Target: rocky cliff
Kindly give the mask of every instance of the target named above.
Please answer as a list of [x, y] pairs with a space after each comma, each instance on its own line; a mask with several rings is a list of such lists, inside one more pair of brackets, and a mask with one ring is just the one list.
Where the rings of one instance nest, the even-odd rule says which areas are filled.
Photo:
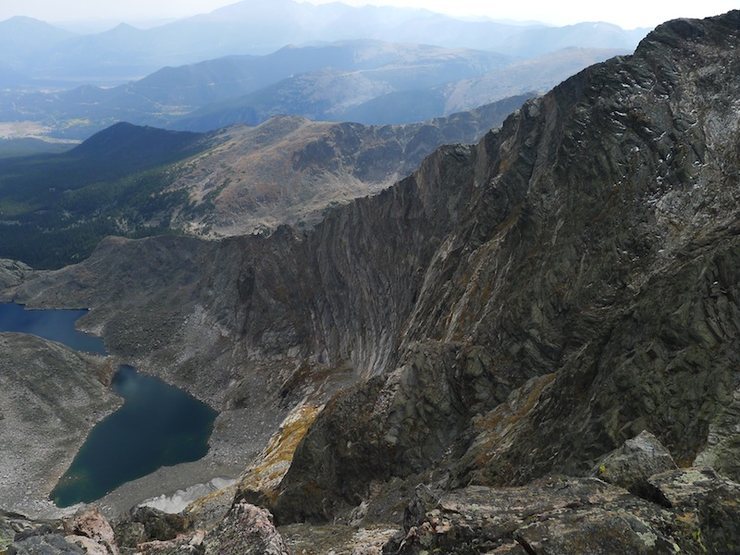
[[[435, 552], [568, 553], [579, 543], [547, 544], [567, 524], [548, 518], [591, 498], [601, 513], [569, 512], [575, 530], [615, 531], [611, 551], [663, 552], [671, 544], [692, 552], [701, 551], [693, 532], [706, 533], [710, 552], [738, 544], [738, 530], [703, 525], [709, 521], [736, 522], [737, 468], [739, 194], [740, 148], [740, 11], [701, 21], [678, 20], [660, 26], [641, 43], [634, 56], [616, 58], [585, 70], [524, 107], [475, 146], [445, 146], [426, 159], [416, 172], [390, 189], [328, 212], [324, 221], [306, 233], [283, 227], [268, 237], [232, 238], [216, 243], [170, 237], [137, 241], [107, 240], [86, 263], [34, 277], [6, 294], [36, 304], [93, 306], [84, 325], [105, 335], [111, 350], [225, 408], [220, 418], [225, 435], [258, 449], [289, 408], [301, 402], [328, 402], [297, 447], [291, 466], [275, 491], [263, 492], [243, 483], [237, 498], [270, 505], [278, 522], [399, 523], [419, 484], [427, 485], [432, 501], [406, 511], [405, 538], [392, 545], [406, 553]], [[657, 479], [659, 494], [646, 499], [586, 476], [603, 456], [646, 429], [652, 432], [682, 466], [711, 464], [724, 478], [708, 470], [687, 470]], [[690, 482], [722, 494], [728, 503], [696, 502], [696, 528], [672, 530], [688, 497], [668, 498]], [[571, 493], [538, 509], [544, 520], [506, 548], [527, 516], [520, 505], [563, 489]], [[490, 539], [477, 543], [456, 530], [470, 517], [483, 523], [500, 522], [500, 497], [515, 499], [503, 532], [465, 527]], [[238, 437], [245, 423], [258, 423], [263, 436]], [[618, 528], [606, 526], [627, 507], [630, 515]], [[652, 544], [634, 544], [636, 533], [656, 536]], [[655, 499], [675, 512], [655, 514]], [[486, 499], [495, 509], [473, 515]], [[553, 473], [581, 476], [558, 483]]]
[[[740, 11], [700, 22], [681, 20], [660, 26], [642, 42], [634, 55], [591, 67], [528, 105], [472, 150], [441, 151], [433, 162], [447, 210], [434, 212], [438, 228], [449, 225], [418, 282], [407, 280], [415, 300], [399, 331], [399, 357], [386, 359], [385, 371], [367, 383], [332, 400], [300, 446], [283, 485], [277, 507], [279, 519], [331, 518], [339, 506], [353, 506], [368, 494], [370, 483], [442, 467], [448, 473], [447, 486], [522, 484], [550, 472], [583, 473], [601, 455], [643, 429], [652, 430], [685, 465], [709, 450], [716, 466], [737, 479], [735, 463], [725, 448], [733, 433], [727, 415], [737, 414], [738, 310], [738, 119]], [[413, 179], [427, 193], [434, 190], [425, 165]]]

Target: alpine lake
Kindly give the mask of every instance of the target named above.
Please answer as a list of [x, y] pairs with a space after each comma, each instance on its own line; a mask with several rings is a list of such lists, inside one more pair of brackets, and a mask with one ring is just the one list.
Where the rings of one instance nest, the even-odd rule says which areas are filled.
[[[112, 390], [125, 401], [122, 406], [95, 426], [51, 494], [52, 501], [60, 508], [96, 501], [123, 484], [147, 475], [162, 467], [199, 460], [208, 453], [210, 438], [217, 412], [184, 391], [157, 378], [137, 372], [131, 365], [121, 365], [112, 379]], [[61, 343], [74, 350], [99, 355], [108, 354], [101, 338], [78, 331], [75, 327], [77, 320], [86, 314], [87, 310], [27, 309], [20, 304], [0, 303], [0, 332], [28, 333]]]

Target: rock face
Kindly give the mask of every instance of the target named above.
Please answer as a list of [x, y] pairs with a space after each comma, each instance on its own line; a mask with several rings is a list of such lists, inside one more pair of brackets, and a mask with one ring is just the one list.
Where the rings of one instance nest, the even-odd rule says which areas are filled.
[[212, 555], [286, 555], [290, 553], [284, 543], [282, 538], [275, 528], [272, 522], [272, 517], [268, 511], [245, 503], [237, 503], [233, 507], [220, 526], [206, 536], [205, 541], [205, 554]]
[[411, 525], [402, 541], [386, 544], [386, 552], [404, 554], [437, 553], [456, 554], [479, 553], [499, 553], [565, 555], [575, 553], [733, 553], [740, 544], [739, 512], [733, 501], [740, 492], [740, 486], [707, 470], [689, 469], [661, 474], [651, 479], [659, 491], [674, 501], [667, 507], [632, 496], [624, 490], [592, 478], [555, 478], [542, 479], [524, 487], [495, 489], [483, 486], [473, 486], [445, 493], [428, 508], [420, 501], [410, 507], [408, 519]]
[[657, 439], [653, 434], [645, 431], [636, 437], [627, 441], [619, 448], [608, 455], [598, 463], [594, 470], [594, 475], [604, 481], [624, 488], [634, 493], [644, 490], [650, 477], [661, 472], [673, 470], [677, 468], [669, 452]]
[[0, 459], [0, 499], [5, 508], [40, 516], [52, 514], [56, 510], [47, 499], [57, 480], [64, 473], [95, 423], [120, 405], [120, 400], [111, 393], [107, 385], [112, 374], [112, 367], [99, 359], [74, 352], [59, 344], [35, 337], [18, 334], [0, 334], [0, 443], [3, 455]]
[[[740, 11], [704, 21], [676, 21], [659, 27], [642, 42], [635, 55], [589, 68], [528, 105], [473, 150], [441, 151], [434, 167], [440, 182], [454, 188], [446, 197], [450, 212], [435, 211], [437, 225], [452, 221], [415, 290], [413, 308], [402, 321], [398, 359], [389, 356], [383, 367], [392, 370], [331, 401], [298, 449], [275, 509], [278, 520], [324, 519], [367, 496], [369, 483], [437, 467], [451, 469], [450, 486], [522, 484], [552, 471], [587, 472], [597, 458], [644, 429], [652, 429], [683, 465], [693, 460], [706, 444], [710, 426], [730, 410], [737, 385], [738, 335], [738, 148], [740, 124], [734, 107], [740, 95], [736, 46], [740, 37]], [[429, 159], [415, 178], [420, 187], [430, 187]]]
[[[279, 525], [302, 521], [351, 521], [351, 514], [391, 490], [432, 482], [441, 495], [527, 498], [529, 490], [558, 499], [546, 481], [515, 489], [554, 473], [587, 475], [599, 460], [624, 442], [649, 429], [683, 467], [706, 456], [731, 477], [737, 466], [736, 435], [740, 310], [740, 229], [738, 220], [740, 119], [740, 10], [703, 21], [679, 20], [660, 26], [643, 41], [633, 57], [616, 58], [574, 76], [545, 96], [531, 101], [476, 146], [445, 146], [426, 159], [412, 176], [373, 197], [329, 211], [322, 223], [306, 233], [282, 227], [269, 237], [228, 238], [216, 245], [172, 236], [137, 242], [107, 240], [87, 262], [36, 277], [10, 292], [35, 304], [72, 304], [95, 307], [85, 324], [104, 333], [111, 349], [228, 409], [232, 423], [251, 421], [273, 431], [292, 405], [330, 399], [300, 443], [271, 508]], [[672, 522], [681, 515], [650, 499], [639, 498], [592, 478], [550, 483], [571, 491], [571, 500], [540, 508], [559, 517], [537, 521], [514, 545], [510, 532], [483, 532], [490, 519], [482, 514], [480, 534], [488, 534], [491, 550], [564, 553], [594, 539], [582, 531], [592, 529], [606, 542], [610, 522], [618, 545], [626, 551], [663, 552], [674, 544], [697, 553], [699, 540], [688, 539]], [[694, 515], [719, 552], [723, 541], [732, 546], [733, 530], [713, 531], [702, 511]], [[594, 496], [608, 511], [572, 497]], [[254, 435], [239, 437], [238, 426], [231, 441], [253, 442]], [[717, 477], [730, 498], [736, 486]], [[718, 505], [721, 514], [730, 514], [732, 503]]]
[[303, 404], [292, 411], [281, 425], [279, 430], [273, 435], [265, 448], [247, 469], [236, 488], [236, 493], [239, 498], [256, 500], [256, 504], [264, 504], [265, 500], [274, 501], [277, 491], [282, 480], [289, 468], [296, 449], [315, 420], [322, 408], [310, 405]]

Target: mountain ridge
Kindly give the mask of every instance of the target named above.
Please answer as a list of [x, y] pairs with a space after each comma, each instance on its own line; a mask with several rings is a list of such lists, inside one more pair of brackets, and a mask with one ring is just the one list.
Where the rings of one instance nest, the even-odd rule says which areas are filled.
[[[51, 49], [34, 54], [17, 50], [24, 65], [19, 69], [33, 77], [79, 79], [95, 76], [104, 83], [126, 80], [149, 73], [163, 66], [185, 64], [232, 54], [265, 54], [288, 44], [304, 44], [319, 40], [340, 40], [360, 38], [483, 49], [518, 56], [530, 56], [566, 46], [601, 47], [632, 49], [646, 30], [613, 32], [605, 40], [588, 25], [547, 32], [547, 37], [553, 35], [553, 47], [547, 45], [550, 39], [533, 41], [526, 39], [526, 33], [534, 28], [486, 21], [463, 21], [444, 15], [399, 8], [370, 6], [352, 7], [338, 3], [315, 5], [292, 2], [284, 3], [279, 16], [274, 17], [274, 9], [258, 11], [253, 2], [242, 2], [214, 12], [180, 20], [157, 27], [130, 33], [133, 40], [121, 41], [121, 33], [107, 32], [68, 38]], [[521, 41], [511, 40], [520, 36], [525, 37]]]
[[[615, 58], [582, 71], [525, 106], [474, 146], [452, 145], [435, 150], [412, 175], [380, 193], [328, 211], [324, 220], [309, 232], [282, 226], [269, 236], [235, 237], [212, 243], [176, 237], [104, 241], [86, 262], [57, 271], [37, 273], [3, 294], [36, 306], [92, 306], [81, 325], [102, 333], [112, 351], [224, 408], [220, 419], [271, 421], [275, 441], [266, 446], [247, 433], [230, 438], [261, 451], [237, 488], [221, 494], [222, 520], [204, 541], [206, 552], [245, 553], [255, 527], [272, 534], [268, 515], [248, 503], [270, 507], [285, 537], [309, 546], [356, 542], [391, 553], [527, 553], [707, 551], [720, 553], [739, 543], [736, 433], [740, 323], [739, 140], [740, 10], [713, 18], [675, 21], [657, 28], [631, 56]], [[293, 453], [282, 453], [276, 465], [272, 448], [290, 432], [278, 424], [294, 407], [324, 407], [307, 422]], [[631, 484], [613, 462], [619, 456], [639, 480]], [[266, 485], [251, 478], [267, 469], [277, 476]], [[176, 549], [195, 538], [195, 531], [167, 546]], [[187, 515], [197, 520], [210, 518], [196, 506]]]
[[286, 222], [306, 228], [320, 220], [324, 209], [381, 190], [412, 170], [422, 158], [444, 142], [474, 142], [489, 129], [496, 126], [531, 95], [522, 95], [453, 116], [402, 126], [371, 127], [345, 123], [315, 122], [300, 118], [277, 117], [255, 128], [235, 127], [207, 134], [172, 131], [120, 123], [100, 132], [65, 154], [0, 160], [0, 228], [8, 241], [0, 245], [0, 256], [21, 259], [38, 267], [55, 268], [86, 257], [104, 236], [118, 234], [134, 237], [166, 233], [183, 233], [210, 238], [268, 232]]
[[508, 58], [495, 53], [417, 45], [401, 45], [376, 41], [359, 40], [302, 48], [282, 48], [268, 56], [231, 56], [182, 67], [162, 69], [141, 80], [109, 89], [85, 86], [70, 90], [47, 93], [33, 92], [2, 92], [7, 102], [4, 110], [0, 108], [0, 117], [6, 121], [38, 120], [61, 135], [82, 138], [118, 121], [130, 121], [137, 124], [164, 126], [204, 105], [262, 89], [290, 76], [331, 70], [346, 74], [386, 67], [389, 76], [365, 80], [343, 92], [350, 95], [363, 95], [363, 84], [366, 80], [371, 88], [386, 90], [401, 87], [415, 76], [424, 81], [445, 82], [447, 73], [453, 76], [474, 76], [485, 70], [503, 66]]

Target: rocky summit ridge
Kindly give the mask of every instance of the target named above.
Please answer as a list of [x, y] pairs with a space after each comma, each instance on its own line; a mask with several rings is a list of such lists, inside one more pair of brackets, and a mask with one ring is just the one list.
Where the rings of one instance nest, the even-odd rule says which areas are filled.
[[[300, 232], [284, 226], [268, 237], [235, 237], [216, 243], [170, 237], [139, 241], [107, 240], [87, 262], [58, 271], [32, 275], [4, 295], [35, 304], [92, 306], [84, 325], [103, 334], [111, 351], [190, 389], [222, 410], [221, 423], [262, 421], [265, 438], [253, 440], [254, 454], [267, 445], [224, 507], [226, 516], [208, 536], [192, 530], [150, 552], [243, 553], [263, 541], [265, 553], [515, 553], [732, 553], [740, 549], [738, 451], [740, 242], [740, 10], [704, 20], [677, 20], [661, 25], [640, 43], [635, 54], [592, 66], [526, 105], [475, 146], [445, 146], [426, 159], [417, 171], [390, 189], [330, 211], [312, 231]], [[249, 479], [272, 454], [266, 436], [278, 429], [273, 445], [281, 448], [280, 432], [295, 436], [295, 428], [276, 424], [295, 407], [317, 405], [284, 461], [287, 467], [266, 488]], [[275, 537], [269, 518], [255, 503], [271, 510], [283, 539]]]

